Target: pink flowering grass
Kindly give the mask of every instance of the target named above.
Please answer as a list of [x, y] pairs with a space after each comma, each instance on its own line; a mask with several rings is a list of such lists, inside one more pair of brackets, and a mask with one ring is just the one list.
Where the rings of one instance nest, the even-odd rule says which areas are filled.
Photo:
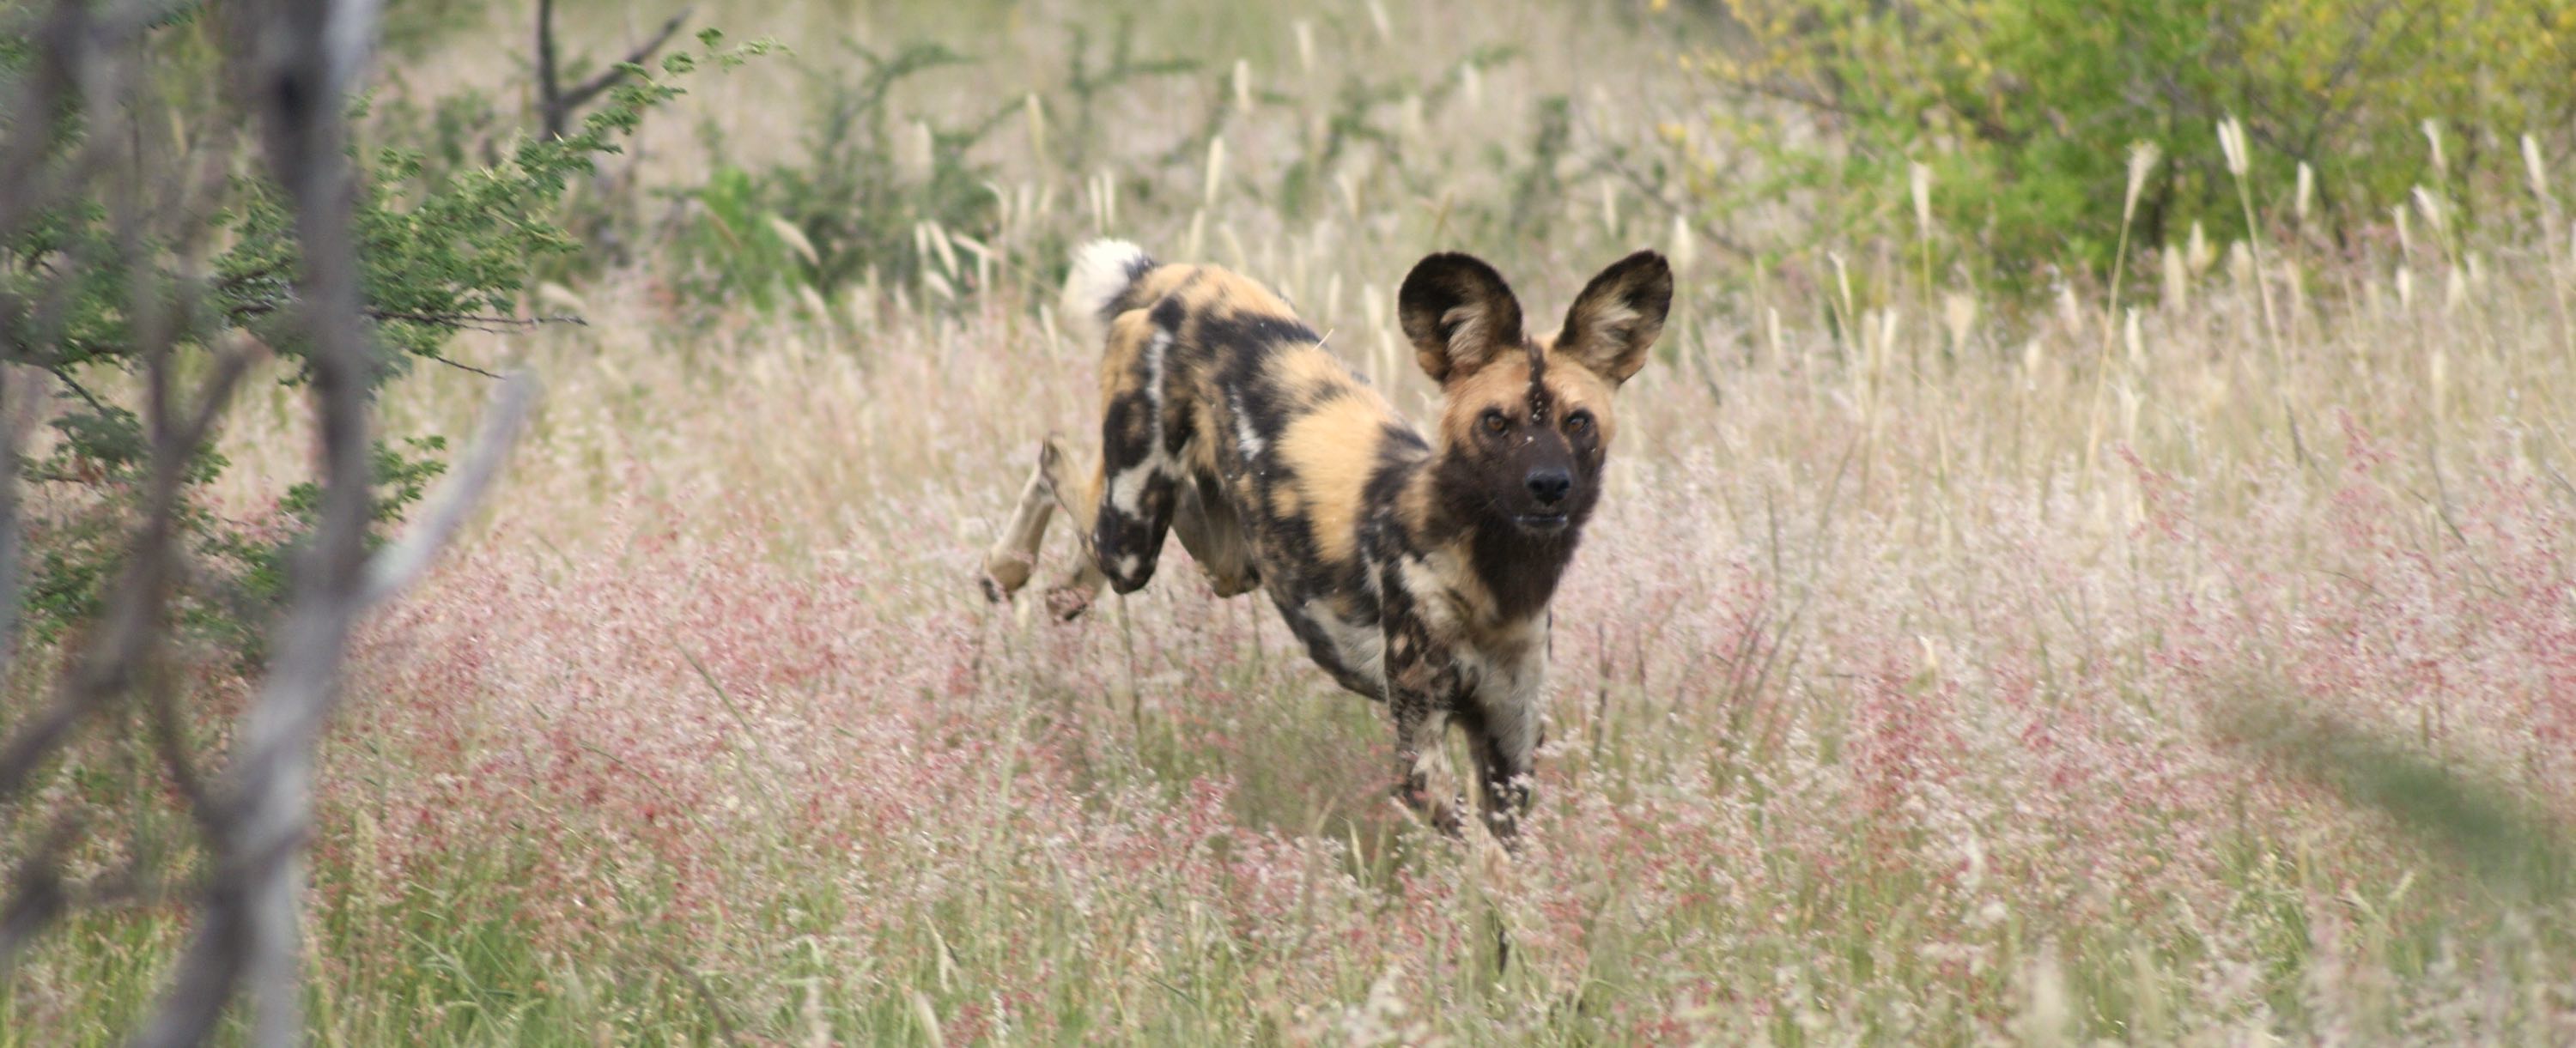
[[[1944, 327], [1901, 260], [1860, 260], [1858, 302], [1822, 264], [1692, 270], [1656, 361], [1621, 393], [1610, 489], [1554, 609], [1548, 732], [1523, 856], [1429, 833], [1388, 799], [1393, 759], [1379, 709], [1334, 687], [1257, 600], [1217, 601], [1175, 545], [1150, 588], [1069, 625], [983, 602], [972, 577], [1045, 432], [1093, 426], [1094, 354], [1059, 337], [1033, 273], [945, 299], [918, 285], [779, 316], [677, 305], [654, 261], [578, 288], [593, 326], [460, 351], [538, 370], [550, 394], [488, 517], [416, 592], [368, 625], [326, 761], [309, 922], [316, 1034], [351, 1043], [1392, 1043], [2576, 1040], [2576, 825], [2576, 458], [2558, 240], [2509, 236], [2477, 249], [2518, 264], [2456, 268], [2459, 297], [2398, 293], [2391, 272], [2438, 262], [2377, 241], [2288, 273], [2275, 354], [2251, 283], [2213, 270], [2135, 316], [2083, 286], [1995, 325]], [[1260, 204], [1220, 204], [1206, 253], [1288, 286], [1340, 350], [1417, 415], [1431, 392], [1358, 302], [1448, 235], [1439, 201], [1358, 179], [1400, 205], [1292, 221]], [[181, 932], [175, 904], [105, 909], [59, 931], [0, 996], [0, 1043], [99, 1042], [131, 1029]], [[1645, 69], [1654, 42], [1525, 30], [1554, 16], [1514, 9], [1512, 31], [1561, 49], [1432, 136], [1463, 158], [1526, 136], [1515, 106], [1617, 57]], [[1570, 208], [1563, 238], [1499, 259], [1537, 311], [1561, 307], [1572, 280], [1639, 239]], [[47, 799], [176, 817], [143, 756], [106, 744], [79, 754]], [[468, 375], [422, 373], [386, 397], [395, 431], [457, 431], [483, 391]], [[252, 410], [225, 437], [243, 484], [295, 475], [303, 436]], [[1274, 164], [1307, 125], [1263, 111], [1228, 129], [1237, 165]], [[1146, 207], [1127, 233], [1177, 253], [1193, 216]], [[759, 126], [775, 101], [737, 83], [692, 99]], [[1645, 142], [1650, 106], [1586, 133]], [[1490, 170], [1464, 163], [1457, 192], [1497, 194]], [[670, 178], [706, 158], [678, 152], [641, 169]], [[1166, 198], [1200, 200], [1188, 173], [1159, 175]], [[235, 681], [205, 694], [210, 735]]]
[[[1827, 424], [1847, 408], [1826, 379], [1758, 365], [1729, 371], [1726, 405], [1671, 375], [1628, 391], [1619, 480], [1556, 607], [1554, 695], [1527, 855], [1439, 839], [1386, 799], [1391, 753], [1376, 708], [1327, 684], [1267, 610], [1215, 599], [1176, 549], [1152, 588], [1070, 626], [983, 604], [970, 573], [1037, 432], [977, 408], [1083, 367], [1069, 352], [1021, 370], [940, 367], [927, 346], [1029, 345], [1021, 320], [887, 321], [872, 363], [776, 338], [712, 373], [683, 354], [617, 362], [567, 342], [551, 357], [556, 403], [489, 525], [366, 633], [349, 708], [328, 751], [314, 896], [315, 1022], [342, 1040], [805, 1039], [1405, 1041], [2179, 1038], [2260, 1034], [2446, 1039], [2463, 1031], [2565, 1036], [2570, 732], [2576, 709], [2569, 499], [2503, 435], [2441, 429], [2440, 474], [2381, 431], [2426, 423], [2371, 407], [2375, 378], [2325, 387], [2301, 452], [2253, 441], [2201, 445], [2198, 460], [2119, 441], [2094, 466], [2017, 467], [2013, 444], [2079, 439], [2021, 374], [1963, 375], [1867, 429]], [[138, 1006], [175, 929], [155, 910], [87, 918], [5, 1003], [16, 1030], [111, 1029]], [[712, 405], [759, 404], [760, 433]], [[1995, 425], [1994, 401], [2034, 409], [2018, 426]]]
[[[2564, 760], [2567, 509], [2538, 479], [2475, 469], [2436, 512], [2408, 490], [2422, 478], [2353, 418], [2312, 463], [2249, 462], [2238, 492], [2114, 448], [2094, 482], [2128, 497], [2125, 510], [2012, 475], [1956, 475], [1934, 490], [1918, 423], [1791, 445], [1742, 467], [1676, 420], [1706, 409], [1705, 391], [1670, 382], [1635, 390], [1642, 436], [1557, 608], [1555, 693], [1529, 853], [1515, 861], [1414, 827], [1385, 797], [1390, 752], [1374, 707], [1327, 684], [1267, 612], [1212, 597], [1177, 550], [1151, 590], [1066, 627], [984, 605], [970, 583], [979, 532], [1004, 507], [1028, 434], [948, 435], [900, 453], [961, 463], [863, 481], [819, 500], [762, 489], [717, 419], [626, 460], [579, 450], [611, 435], [567, 420], [512, 490], [583, 492], [577, 515], [498, 519], [414, 598], [373, 625], [332, 764], [317, 906], [330, 1021], [352, 1037], [394, 1036], [426, 1009], [433, 1038], [535, 1037], [545, 1031], [711, 1037], [978, 1040], [1791, 1039], [1834, 1028], [1879, 1038], [1961, 1041], [2050, 1030], [2151, 1039], [2259, 1029], [2433, 1034], [2454, 1011], [2506, 1029], [2559, 1030], [2557, 882], [2543, 861], [2487, 856], [2347, 758], [2424, 761], [2515, 832], [2554, 833], [2571, 813]], [[778, 347], [716, 385], [642, 380], [722, 403], [829, 384], [842, 360]], [[825, 423], [849, 405], [794, 395], [765, 401], [768, 424], [816, 436], [790, 460], [903, 461]], [[1744, 373], [1735, 425], [1795, 429], [1831, 406], [1774, 375]], [[890, 358], [863, 381], [950, 390], [969, 381]], [[2002, 435], [1950, 414], [1961, 447], [1989, 454]]]

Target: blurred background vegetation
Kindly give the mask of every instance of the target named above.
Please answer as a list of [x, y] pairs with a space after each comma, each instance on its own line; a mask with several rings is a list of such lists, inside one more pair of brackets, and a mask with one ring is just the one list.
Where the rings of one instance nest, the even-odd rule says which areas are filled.
[[[2499, 0], [2459, 4], [2334, 0], [1893, 3], [1832, 0], [1730, 0], [1718, 9], [1738, 39], [1693, 53], [1691, 65], [1715, 85], [1755, 105], [1720, 117], [1719, 140], [1745, 146], [1768, 168], [1747, 179], [1704, 165], [1696, 182], [1713, 200], [1736, 206], [1801, 190], [1822, 190], [1810, 237], [1902, 236], [1913, 220], [1902, 206], [1911, 164], [1927, 164], [1941, 189], [1932, 207], [1944, 227], [1964, 234], [1941, 249], [1945, 262], [2024, 288], [2042, 268], [2098, 277], [2114, 261], [2131, 147], [2149, 142], [2166, 158], [2140, 194], [2132, 247], [2146, 252], [2181, 243], [2195, 223], [2225, 242], [2253, 233], [2213, 133], [2223, 118], [2244, 122], [2258, 213], [2343, 247], [2381, 227], [2418, 186], [2471, 219], [2530, 205], [2520, 134], [2541, 133], [2544, 165], [2565, 160], [2576, 109], [2576, 6], [2549, 0]], [[1791, 133], [1777, 105], [1785, 105], [1828, 134], [1825, 142]]]

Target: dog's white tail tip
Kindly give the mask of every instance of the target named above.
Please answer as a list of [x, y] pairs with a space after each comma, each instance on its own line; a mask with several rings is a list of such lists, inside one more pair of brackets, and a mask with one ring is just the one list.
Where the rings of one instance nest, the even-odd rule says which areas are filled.
[[1140, 246], [1124, 240], [1103, 239], [1089, 242], [1076, 250], [1059, 309], [1067, 325], [1090, 344], [1097, 345], [1104, 339], [1109, 310], [1134, 282], [1153, 269], [1155, 262]]

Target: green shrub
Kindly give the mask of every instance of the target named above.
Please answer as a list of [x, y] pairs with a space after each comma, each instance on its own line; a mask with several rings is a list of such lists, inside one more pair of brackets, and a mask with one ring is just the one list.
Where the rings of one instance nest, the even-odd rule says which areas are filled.
[[[2220, 237], [2242, 236], [2245, 219], [2217, 147], [2215, 124], [2231, 114], [2244, 122], [2252, 149], [2251, 181], [2267, 213], [2289, 215], [2300, 162], [2316, 174], [2311, 221], [2337, 237], [2423, 186], [2474, 211], [2519, 184], [2516, 135], [2565, 127], [2576, 114], [2576, 5], [2534, 0], [2459, 5], [2338, 0], [2142, 0], [1927, 3], [1903, 0], [1731, 0], [1743, 42], [1695, 61], [1720, 83], [1755, 98], [1783, 101], [1824, 121], [1847, 149], [1826, 152], [1800, 145], [1757, 111], [1721, 117], [1720, 137], [1761, 157], [1762, 177], [1701, 186], [1712, 211], [1816, 188], [1823, 238], [1861, 238], [1909, 230], [1908, 167], [1921, 161], [1935, 173], [1934, 207], [1946, 229], [1968, 234], [1981, 273], [2020, 283], [2051, 262], [2107, 268], [2117, 245], [2129, 146], [2152, 141], [2168, 159], [2144, 190], [2131, 243], [2151, 247], [2181, 238], [2196, 220]], [[2438, 116], [2446, 154], [2437, 160], [2423, 127]]]
[[[105, 180], [36, 215], [0, 248], [0, 360], [49, 372], [67, 392], [50, 422], [58, 437], [44, 453], [13, 464], [24, 479], [53, 493], [29, 519], [25, 622], [39, 642], [55, 638], [101, 611], [129, 530], [143, 505], [151, 467], [145, 421], [114, 395], [157, 341], [137, 330], [137, 301], [168, 311], [167, 343], [189, 371], [206, 372], [218, 346], [246, 334], [282, 359], [281, 383], [305, 382], [301, 329], [291, 321], [298, 259], [291, 211], [277, 186], [245, 172], [224, 182], [210, 214], [143, 216], [120, 203], [118, 180]], [[419, 361], [445, 361], [440, 350], [458, 330], [525, 327], [517, 306], [536, 264], [581, 250], [553, 218], [568, 187], [636, 128], [647, 111], [680, 91], [640, 68], [573, 133], [560, 139], [522, 139], [488, 165], [442, 146], [437, 155], [401, 145], [361, 150], [355, 211], [364, 304], [379, 355], [374, 379], [379, 385]], [[308, 530], [316, 493], [303, 487], [278, 494], [273, 511], [233, 520], [208, 509], [201, 491], [227, 464], [201, 447], [183, 481], [180, 522], [195, 560], [174, 603], [176, 625], [242, 663], [260, 658], [259, 638], [285, 591], [285, 554]], [[226, 98], [211, 36], [189, 15], [155, 30], [152, 100], [171, 108], [166, 114], [66, 112], [66, 131], [47, 145], [58, 164], [97, 134], [129, 134], [133, 125], [198, 127], [198, 141], [250, 142], [251, 113]], [[393, 521], [439, 471], [442, 442], [434, 438], [376, 447], [377, 521]], [[699, 59], [680, 53], [662, 62], [663, 79], [689, 72]], [[0, 37], [0, 60], [27, 54], [26, 40]], [[709, 59], [734, 61], [708, 32]], [[213, 128], [243, 131], [225, 140]]]

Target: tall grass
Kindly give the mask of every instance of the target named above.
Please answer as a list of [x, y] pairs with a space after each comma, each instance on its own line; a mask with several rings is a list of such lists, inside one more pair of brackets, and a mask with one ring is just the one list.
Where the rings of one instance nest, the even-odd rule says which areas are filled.
[[[1611, 491], [1555, 611], [1548, 742], [1527, 856], [1410, 823], [1386, 798], [1392, 752], [1377, 713], [1307, 664], [1272, 613], [1216, 599], [1182, 563], [1094, 620], [1064, 628], [985, 605], [971, 583], [1039, 437], [1090, 426], [1094, 350], [1059, 337], [1035, 271], [950, 296], [875, 287], [814, 308], [705, 310], [667, 295], [651, 259], [572, 289], [591, 327], [458, 351], [546, 375], [551, 397], [499, 509], [419, 595], [368, 630], [315, 847], [314, 1007], [325, 1040], [421, 1042], [2562, 1040], [2571, 1038], [2568, 820], [2576, 816], [2576, 404], [2563, 176], [2535, 162], [2527, 211], [2434, 230], [2439, 243], [2303, 241], [2287, 216], [2237, 265], [2139, 260], [2170, 274], [2164, 295], [2138, 301], [2078, 276], [2034, 308], [1916, 265], [1905, 244], [1760, 266], [1693, 242], [1665, 348], [1622, 394]], [[1539, 313], [1620, 249], [1690, 235], [1632, 182], [1585, 162], [1700, 103], [1630, 15], [1379, 5], [1148, 25], [1174, 50], [1239, 47], [1246, 94], [1277, 95], [1177, 161], [1162, 86], [1103, 115], [1118, 231], [1273, 280], [1414, 411], [1433, 392], [1404, 364], [1384, 303], [1421, 253], [1463, 245], [1495, 259]], [[0, 1043], [99, 1042], [129, 1028], [178, 936], [173, 912], [111, 908], [60, 931], [0, 995]], [[1321, 209], [1292, 219], [1272, 174], [1313, 152], [1346, 77], [1437, 70], [1444, 101], [1383, 150], [1345, 153]], [[1027, 229], [1093, 222], [1099, 172], [1045, 169], [996, 136], [1002, 195], [1030, 201]], [[465, 418], [474, 382], [422, 374], [389, 398], [403, 426]], [[227, 434], [245, 478], [298, 465], [302, 438], [277, 420]], [[782, 119], [751, 70], [698, 98], [744, 131]], [[1034, 90], [1003, 66], [897, 104], [982, 106]], [[1045, 62], [1065, 7], [1017, 8], [997, 39]], [[1550, 216], [1547, 239], [1458, 219], [1527, 194]], [[1550, 157], [1530, 125], [1564, 95], [1580, 128]], [[677, 143], [647, 152], [640, 174], [674, 185], [699, 176]], [[1406, 127], [1427, 104], [1401, 93], [1362, 115]], [[1205, 87], [1234, 95], [1236, 50], [1210, 51]], [[426, 69], [464, 77], [479, 59], [462, 44]], [[1519, 60], [1467, 62], [1483, 44], [1531, 50]]]

